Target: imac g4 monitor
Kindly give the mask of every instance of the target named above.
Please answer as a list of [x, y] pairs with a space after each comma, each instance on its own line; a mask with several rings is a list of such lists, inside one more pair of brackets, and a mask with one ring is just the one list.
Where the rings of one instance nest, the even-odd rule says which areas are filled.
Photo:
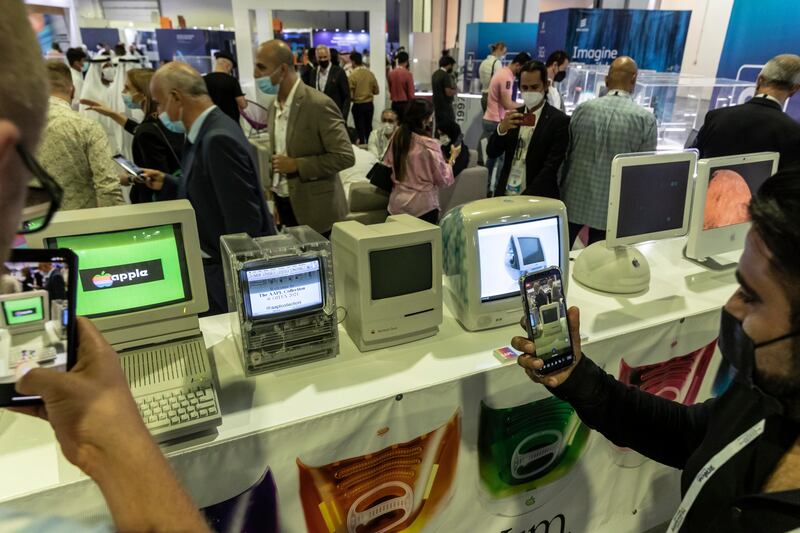
[[697, 155], [695, 149], [677, 152], [624, 154], [614, 157], [609, 195], [606, 240], [590, 245], [577, 258], [574, 271], [575, 280], [590, 288], [606, 293], [627, 294], [645, 291], [649, 287], [650, 269], [646, 257], [632, 245], [645, 242], [684, 236], [688, 232], [693, 181]]
[[478, 200], [451, 210], [441, 221], [444, 248], [445, 298], [450, 310], [466, 330], [475, 331], [517, 323], [523, 311], [519, 295], [519, 278], [525, 273], [553, 266], [562, 268], [564, 283], [568, 278], [568, 238], [566, 208], [559, 200], [524, 196]]
[[686, 257], [713, 269], [730, 266], [713, 259], [714, 256], [743, 248], [745, 237], [750, 227], [750, 219], [748, 207], [751, 198], [766, 180], [778, 170], [779, 154], [775, 152], [764, 152], [743, 155], [704, 159], [698, 161], [696, 183], [689, 237], [686, 250]]
[[442, 320], [442, 303], [441, 232], [439, 227], [408, 215], [394, 215], [382, 224], [364, 225], [356, 221], [339, 222], [334, 225], [331, 238], [333, 249], [336, 300], [345, 310], [344, 327], [361, 352], [405, 343], [435, 335]]

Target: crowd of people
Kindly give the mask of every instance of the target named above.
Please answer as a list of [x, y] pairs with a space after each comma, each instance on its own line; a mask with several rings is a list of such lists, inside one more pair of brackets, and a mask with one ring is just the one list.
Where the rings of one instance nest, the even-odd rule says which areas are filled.
[[[275, 39], [259, 46], [254, 67], [258, 92], [269, 109], [271, 169], [265, 180], [277, 207], [274, 221], [250, 146], [234, 116], [242, 107], [240, 90], [218, 75], [206, 80], [189, 65], [172, 61], [157, 70], [129, 68], [104, 56], [91, 60], [68, 49], [66, 61], [43, 62], [22, 3], [11, 2], [0, 19], [5, 65], [0, 94], [0, 266], [7, 258], [16, 233], [28, 228], [22, 223], [23, 208], [38, 198], [29, 182], [54, 178], [64, 191], [62, 210], [121, 204], [121, 187], [135, 178], [131, 201], [144, 202], [185, 197], [196, 211], [210, 306], [216, 313], [226, 308], [218, 237], [244, 231], [253, 236], [270, 235], [281, 225], [307, 224], [324, 235], [346, 214], [346, 200], [336, 174], [355, 162], [345, 120], [353, 109], [358, 138], [393, 171], [389, 212], [408, 213], [434, 223], [439, 219], [437, 189], [452, 184], [464, 152], [456, 122], [452, 120], [454, 61], [444, 55], [436, 74], [434, 103], [416, 97], [407, 52], [399, 51], [387, 79], [393, 108], [382, 113], [379, 128], [371, 132], [371, 99], [376, 96], [375, 80], [361, 70], [364, 60], [353, 53], [350, 76], [335, 62], [333, 50], [317, 48], [312, 69], [299, 69], [289, 44]], [[740, 286], [724, 309], [720, 341], [722, 353], [738, 371], [735, 384], [723, 396], [689, 408], [620, 384], [580, 352], [579, 310], [568, 310], [577, 365], [543, 378], [533, 342], [520, 336], [512, 342], [528, 375], [574, 406], [582, 420], [620, 446], [627, 446], [661, 462], [684, 470], [684, 492], [705, 463], [755, 421], [766, 420], [767, 433], [708, 482], [685, 518], [689, 530], [792, 529], [800, 522], [797, 506], [800, 405], [800, 261], [794, 247], [800, 238], [800, 171], [794, 165], [800, 144], [800, 126], [782, 113], [786, 100], [800, 89], [800, 56], [782, 54], [768, 62], [758, 79], [755, 98], [745, 104], [710, 112], [694, 143], [702, 157], [767, 150], [781, 153], [781, 170], [755, 194], [749, 210], [754, 222], [737, 273]], [[632, 57], [617, 57], [605, 78], [609, 94], [579, 106], [568, 120], [555, 84], [562, 78], [570, 58], [561, 51], [542, 64], [522, 52], [503, 66], [504, 46], [498, 42], [480, 70], [486, 82], [485, 159], [499, 168], [488, 192], [493, 195], [530, 194], [564, 199], [570, 216], [572, 238], [586, 225], [593, 240], [605, 229], [610, 161], [617, 153], [654, 150], [656, 143], [655, 118], [632, 101], [638, 70]], [[116, 353], [89, 320], [78, 319], [78, 364], [67, 374], [37, 367], [23, 376], [17, 386], [20, 393], [41, 396], [45, 405], [17, 410], [50, 421], [65, 456], [98, 483], [118, 530], [207, 531], [208, 527], [149, 434], [134, 403]], [[143, 169], [141, 174], [120, 179], [110, 166], [115, 135], [130, 134], [134, 161]], [[81, 526], [2, 510], [0, 519], [37, 530], [77, 531]], [[47, 287], [41, 267], [19, 281], [0, 271], [1, 283]], [[230, 56], [219, 55], [214, 73], [229, 75], [236, 64]], [[116, 90], [124, 109], [96, 96]], [[540, 302], [557, 300], [560, 287], [551, 286]], [[221, 93], [234, 100], [229, 108], [218, 102]], [[77, 92], [83, 102], [82, 113], [73, 110]], [[133, 119], [125, 110], [141, 110], [141, 120]]]

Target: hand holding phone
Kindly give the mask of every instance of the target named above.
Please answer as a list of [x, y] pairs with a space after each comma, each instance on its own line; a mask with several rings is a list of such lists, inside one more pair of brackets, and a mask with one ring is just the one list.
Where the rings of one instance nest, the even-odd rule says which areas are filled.
[[525, 353], [520, 359], [520, 363], [532, 379], [550, 386], [556, 386], [568, 377], [568, 373], [560, 380], [544, 380], [546, 376], [562, 374], [573, 367], [580, 353], [580, 340], [577, 325], [578, 318], [577, 309], [573, 310], [576, 320], [572, 323], [567, 309], [560, 268], [552, 267], [523, 275], [520, 280], [520, 287], [525, 313], [522, 323], [528, 334], [528, 339], [518, 337], [512, 340], [512, 347]]

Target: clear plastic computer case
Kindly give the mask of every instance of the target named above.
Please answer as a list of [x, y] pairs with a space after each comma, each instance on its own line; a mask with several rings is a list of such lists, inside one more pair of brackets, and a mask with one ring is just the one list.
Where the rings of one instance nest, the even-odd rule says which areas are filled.
[[[255, 238], [243, 233], [220, 237], [229, 311], [234, 312], [231, 316], [234, 337], [242, 362], [245, 375], [249, 376], [336, 356], [339, 351], [332, 255], [330, 242], [308, 226], [288, 228], [280, 235]], [[310, 259], [318, 258], [321, 269], [320, 279], [324, 303], [314, 310], [295, 313], [284, 313], [276, 317], [259, 317], [254, 315], [246, 301], [246, 286], [240, 273], [254, 267], [266, 268], [305, 258]]]

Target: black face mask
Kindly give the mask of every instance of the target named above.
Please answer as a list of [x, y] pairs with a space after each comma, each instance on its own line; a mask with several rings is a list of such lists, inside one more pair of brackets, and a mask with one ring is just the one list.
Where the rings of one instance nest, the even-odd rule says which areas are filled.
[[755, 368], [755, 351], [759, 349], [799, 335], [799, 331], [793, 331], [773, 339], [756, 343], [747, 335], [742, 326], [741, 322], [724, 308], [722, 309], [719, 340], [719, 347], [724, 359], [737, 370], [737, 373], [748, 378], [752, 378]]
[[327, 69], [330, 64], [330, 61], [328, 60], [323, 60], [318, 62], [319, 67], [324, 70]]
[[553, 81], [557, 83], [559, 83], [565, 79], [566, 75], [566, 71], [558, 71], [555, 75]]

